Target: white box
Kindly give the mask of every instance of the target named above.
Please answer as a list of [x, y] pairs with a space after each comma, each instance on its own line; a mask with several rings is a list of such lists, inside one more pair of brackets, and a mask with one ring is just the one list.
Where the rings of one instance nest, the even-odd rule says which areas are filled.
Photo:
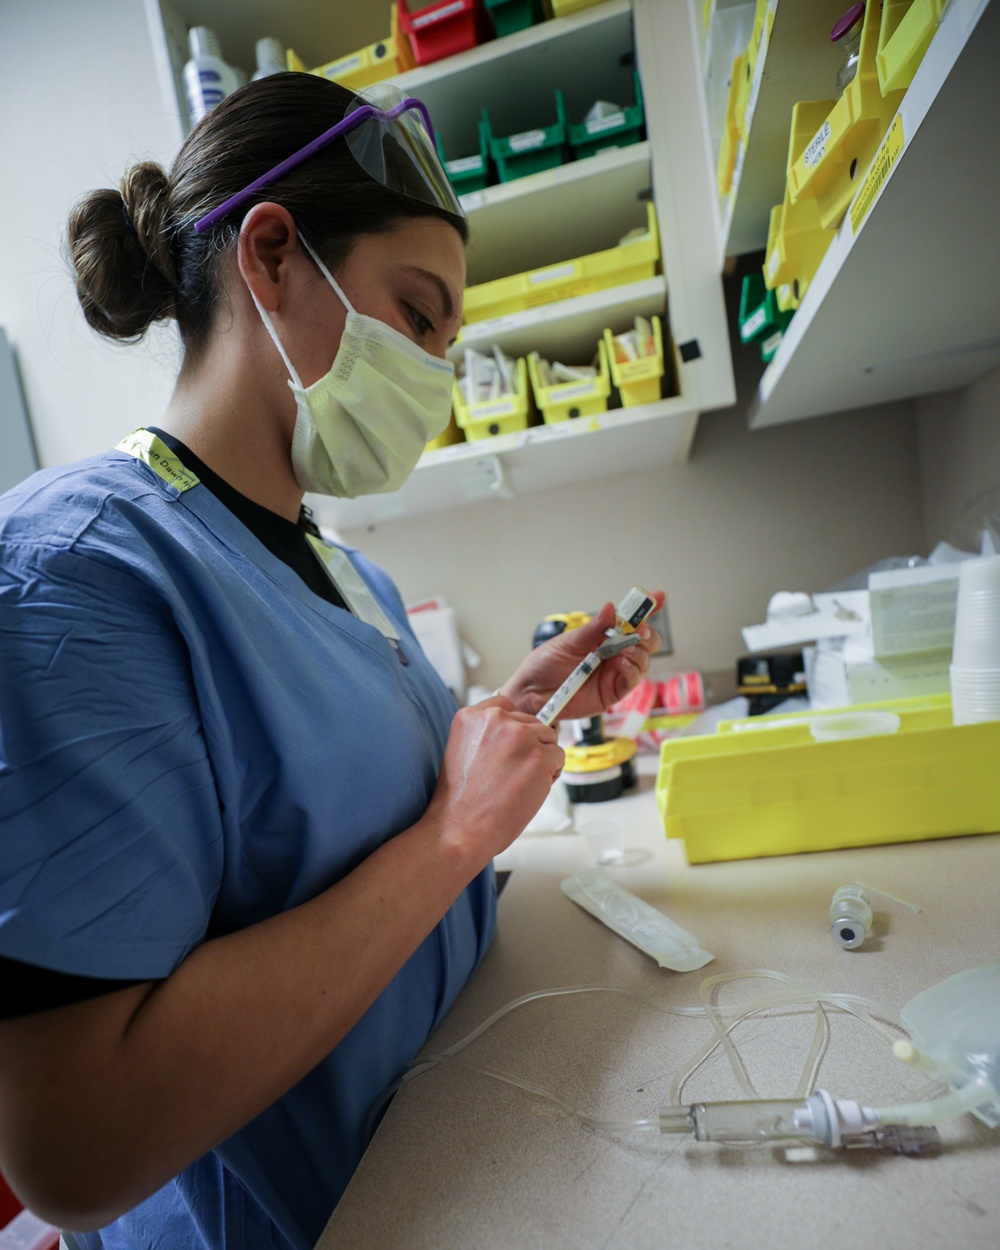
[[807, 685], [811, 707], [818, 709], [845, 707], [859, 704], [945, 693], [949, 691], [950, 648], [910, 654], [903, 656], [859, 659], [832, 648], [809, 648], [806, 652]]

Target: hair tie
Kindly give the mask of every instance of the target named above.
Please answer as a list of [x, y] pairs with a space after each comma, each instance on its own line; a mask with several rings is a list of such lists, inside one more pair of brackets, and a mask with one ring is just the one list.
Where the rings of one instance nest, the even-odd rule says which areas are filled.
[[137, 234], [137, 231], [134, 223], [129, 213], [127, 206], [123, 198], [122, 205], [122, 217], [128, 229]]

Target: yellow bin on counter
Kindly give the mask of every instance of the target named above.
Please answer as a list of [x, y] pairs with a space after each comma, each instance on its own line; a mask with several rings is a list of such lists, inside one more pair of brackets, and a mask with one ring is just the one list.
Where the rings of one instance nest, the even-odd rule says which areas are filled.
[[[726, 723], [715, 734], [665, 741], [662, 746], [655, 792], [667, 837], [683, 839], [690, 864], [1000, 831], [1000, 721], [954, 726], [949, 695], [774, 717], [782, 723], [769, 727], [766, 716]], [[834, 732], [834, 718], [860, 714], [898, 717], [898, 729], [868, 736], [816, 741], [812, 725]]]
[[606, 411], [611, 388], [607, 351], [603, 339], [598, 346], [599, 364], [595, 378], [556, 384], [548, 387], [541, 385], [537, 364], [539, 357], [537, 352], [532, 352], [528, 358], [528, 367], [535, 400], [546, 424], [554, 424], [581, 417], [595, 415]]
[[614, 337], [609, 329], [605, 329], [603, 338], [613, 383], [619, 391], [623, 407], [631, 407], [655, 402], [661, 398], [664, 369], [664, 358], [660, 317], [654, 316], [651, 320], [656, 353], [633, 361], [617, 361], [614, 346]]
[[469, 442], [523, 430], [528, 427], [531, 413], [531, 398], [528, 386], [526, 361], [520, 357], [516, 363], [516, 389], [514, 394], [467, 405], [456, 381], [453, 392], [453, 403], [456, 420]]

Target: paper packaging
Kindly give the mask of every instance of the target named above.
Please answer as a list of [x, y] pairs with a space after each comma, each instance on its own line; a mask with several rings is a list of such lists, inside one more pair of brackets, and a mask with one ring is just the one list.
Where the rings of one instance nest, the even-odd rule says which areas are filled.
[[923, 652], [879, 659], [853, 654], [853, 640], [840, 649], [818, 647], [804, 651], [811, 707], [821, 709], [946, 693], [949, 689], [948, 668], [951, 656], [950, 650]]
[[703, 949], [696, 938], [649, 904], [622, 888], [598, 868], [561, 881], [561, 889], [565, 895], [603, 923], [614, 932], [654, 959], [661, 967], [680, 972], [694, 971], [706, 965], [715, 957]]

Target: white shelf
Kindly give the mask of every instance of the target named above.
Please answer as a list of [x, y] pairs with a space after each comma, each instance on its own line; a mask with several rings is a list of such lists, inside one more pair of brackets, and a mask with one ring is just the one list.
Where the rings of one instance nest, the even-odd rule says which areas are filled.
[[522, 356], [536, 350], [547, 359], [562, 358], [567, 364], [589, 361], [597, 349], [597, 343], [606, 326], [616, 334], [630, 328], [636, 316], [664, 315], [667, 296], [666, 281], [661, 275], [650, 279], [540, 306], [520, 313], [473, 323], [463, 327], [460, 340], [448, 351], [449, 358], [456, 362], [461, 361], [465, 347], [484, 349], [497, 344], [510, 356]]
[[[595, 480], [634, 469], [681, 463], [688, 458], [698, 418], [684, 399], [674, 398], [636, 408], [616, 409], [600, 415], [454, 446], [426, 454], [412, 477], [395, 494], [343, 501], [319, 496], [307, 498], [318, 522], [339, 529], [364, 526], [387, 520], [456, 508], [482, 498], [508, 499], [577, 482]], [[490, 491], [490, 483], [500, 480], [501, 489]]]
[[849, 211], [762, 379], [750, 420], [757, 427], [968, 385], [1000, 363], [1000, 231], [997, 227], [997, 205], [1000, 201], [1000, 76], [997, 72], [997, 50], [1000, 46], [1000, 4], [982, 0], [953, 0], [899, 109], [905, 145], [855, 235]]
[[[468, 215], [471, 235], [467, 256], [469, 286], [509, 275], [512, 256], [521, 272], [613, 247], [631, 228], [646, 226], [646, 203], [651, 187], [650, 154], [648, 141], [626, 147], [603, 150], [588, 158], [465, 195], [461, 201]], [[587, 212], [579, 213], [579, 203], [586, 203]]]
[[835, 79], [844, 55], [842, 47], [830, 43], [829, 32], [846, 7], [845, 0], [776, 0], [772, 29], [758, 56], [747, 104], [747, 145], [738, 153], [732, 191], [723, 204], [722, 256], [743, 254], [766, 247], [770, 209], [783, 200], [792, 107], [799, 101], [835, 97]]

